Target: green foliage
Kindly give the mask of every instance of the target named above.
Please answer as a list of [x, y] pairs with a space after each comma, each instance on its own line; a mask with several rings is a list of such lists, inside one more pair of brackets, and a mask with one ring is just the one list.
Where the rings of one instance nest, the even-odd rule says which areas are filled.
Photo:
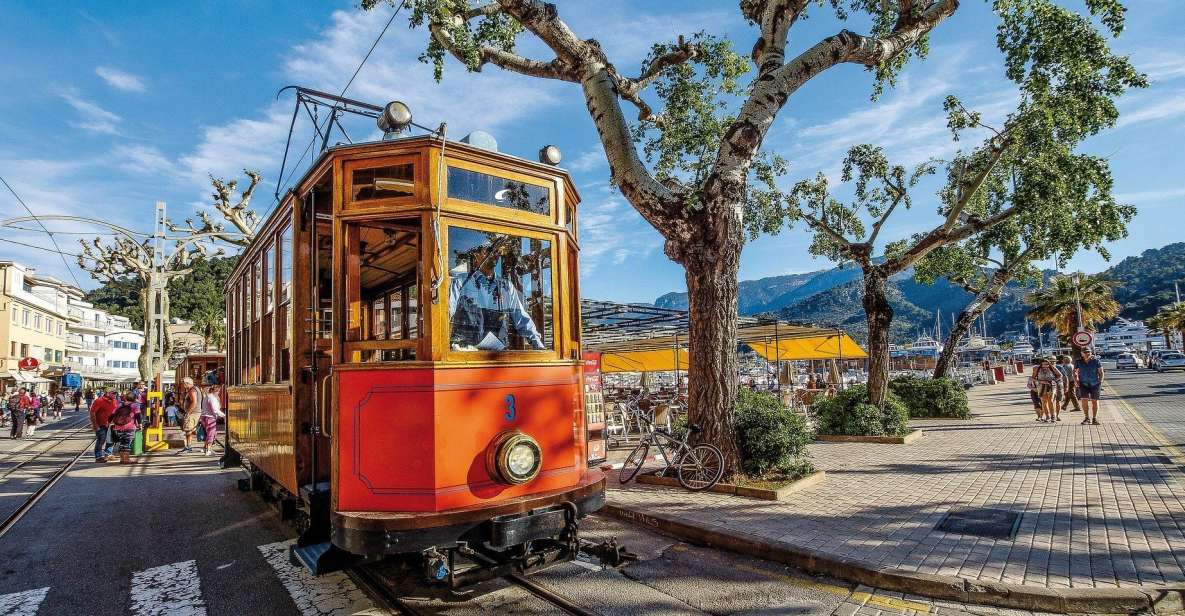
[[[745, 87], [739, 80], [750, 69], [748, 60], [734, 51], [730, 41], [700, 31], [687, 42], [698, 51], [691, 61], [665, 66], [653, 82], [654, 93], [662, 103], [662, 111], [652, 117], [644, 118], [634, 127], [633, 136], [642, 146], [643, 153], [653, 166], [655, 177], [661, 181], [674, 178], [695, 186], [699, 184], [715, 159], [713, 154], [718, 151], [722, 138], [736, 117], [728, 112], [729, 101], [743, 93]], [[675, 44], [657, 43], [643, 64], [643, 75], [657, 59], [675, 50]]]
[[[223, 288], [238, 259], [234, 257], [217, 257], [196, 262], [191, 273], [185, 277], [172, 279], [169, 285], [170, 311], [172, 317], [194, 321], [195, 326], [210, 332], [212, 343], [225, 338], [225, 296]], [[143, 316], [139, 295], [139, 281], [128, 277], [115, 284], [107, 283], [87, 293], [85, 299], [101, 309], [130, 318], [134, 328], [143, 328]]]
[[1116, 282], [1114, 293], [1115, 299], [1124, 307], [1121, 316], [1136, 319], [1144, 319], [1153, 315], [1163, 306], [1173, 303], [1176, 299], [1174, 282], [1185, 281], [1185, 243], [1178, 242], [1156, 249], [1145, 250], [1141, 255], [1126, 258], [1104, 272], [1105, 277]]
[[1121, 307], [1113, 295], [1114, 282], [1099, 275], [1081, 277], [1080, 283], [1076, 285], [1072, 276], [1055, 276], [1043, 287], [1029, 294], [1026, 300], [1032, 307], [1027, 317], [1039, 324], [1052, 326], [1065, 338], [1077, 329], [1077, 311], [1080, 306], [1083, 323], [1088, 328], [1113, 318], [1120, 313]]
[[948, 378], [933, 379], [916, 376], [901, 376], [890, 381], [890, 390], [900, 398], [907, 408], [910, 418], [946, 418], [967, 419], [971, 417], [965, 389], [957, 382]]
[[804, 418], [788, 409], [779, 399], [770, 393], [740, 390], [734, 416], [742, 458], [742, 467], [749, 476], [761, 476], [771, 472], [790, 473], [796, 469], [801, 470], [804, 462], [808, 465], [806, 448], [812, 437]]
[[834, 395], [817, 400], [812, 406], [811, 411], [818, 421], [819, 434], [865, 436], [903, 436], [909, 432], [908, 424], [909, 412], [903, 401], [891, 391], [887, 392], [883, 411], [869, 402], [867, 388], [863, 385], [856, 385]]

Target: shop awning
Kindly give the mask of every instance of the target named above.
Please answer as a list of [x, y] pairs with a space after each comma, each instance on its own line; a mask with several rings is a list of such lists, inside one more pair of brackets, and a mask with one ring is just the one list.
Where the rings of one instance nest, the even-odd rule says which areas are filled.
[[49, 383], [54, 381], [34, 374], [8, 370], [5, 378], [13, 379], [19, 383]]
[[678, 349], [678, 365], [676, 365], [676, 348], [667, 349], [619, 352], [606, 352], [601, 354], [601, 373], [623, 372], [687, 371], [688, 367], [688, 359], [689, 355], [686, 349]]
[[869, 357], [866, 352], [858, 343], [845, 333], [831, 333], [831, 334], [800, 338], [782, 339], [767, 342], [753, 341], [744, 342], [767, 361], [823, 360], [828, 359], [861, 359]]

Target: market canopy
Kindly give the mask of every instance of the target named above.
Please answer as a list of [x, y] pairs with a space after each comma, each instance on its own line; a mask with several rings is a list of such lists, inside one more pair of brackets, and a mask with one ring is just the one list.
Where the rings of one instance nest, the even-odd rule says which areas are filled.
[[[687, 311], [644, 305], [582, 300], [583, 341], [585, 350], [601, 353], [601, 371], [606, 372], [644, 372], [686, 370], [688, 365]], [[738, 342], [751, 348], [770, 362], [824, 359], [863, 359], [868, 355], [843, 329], [766, 318], [738, 316]], [[679, 358], [676, 365], [676, 350]]]
[[676, 364], [676, 349], [635, 351], [629, 352], [608, 352], [600, 354], [600, 368], [602, 373], [627, 372], [646, 372], [683, 371], [688, 370], [689, 355], [687, 349], [681, 348], [677, 350], [678, 364]]
[[786, 361], [840, 359], [863, 359], [869, 356], [848, 334], [832, 332], [828, 335], [803, 338], [779, 339], [768, 342], [746, 342], [747, 345], [767, 361]]

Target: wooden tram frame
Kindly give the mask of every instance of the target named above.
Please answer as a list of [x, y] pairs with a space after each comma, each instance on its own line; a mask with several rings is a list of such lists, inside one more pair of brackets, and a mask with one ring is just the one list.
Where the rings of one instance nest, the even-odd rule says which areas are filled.
[[[297, 545], [332, 544], [336, 549], [367, 557], [419, 551], [427, 556], [439, 546], [480, 542], [492, 523], [538, 527], [538, 515], [563, 516], [565, 545], [533, 555], [518, 545], [514, 563], [488, 552], [476, 555], [492, 571], [508, 568], [519, 571], [574, 557], [575, 520], [604, 504], [604, 476], [588, 466], [581, 382], [580, 313], [575, 212], [579, 197], [565, 170], [430, 136], [334, 147], [326, 150], [260, 227], [254, 242], [244, 251], [227, 284], [228, 454], [223, 463], [243, 463], [251, 473], [251, 485], [264, 485], [306, 529]], [[405, 510], [344, 510], [343, 448], [343, 396], [349, 395], [350, 383], [400, 378], [400, 371], [430, 375], [438, 423], [450, 410], [441, 406], [442, 389], [465, 389], [478, 404], [485, 390], [505, 392], [506, 383], [524, 384], [524, 393], [550, 381], [536, 375], [562, 375], [567, 381], [552, 393], [572, 402], [543, 410], [562, 428], [572, 414], [570, 442], [544, 444], [579, 461], [562, 479], [540, 477], [488, 497], [470, 480], [468, 489], [440, 486]], [[552, 349], [503, 352], [450, 350], [449, 346], [447, 269], [448, 231], [454, 226], [550, 241]], [[420, 253], [417, 268], [418, 338], [360, 340], [362, 300], [348, 281], [359, 276], [359, 255], [346, 249], [359, 233], [357, 224], [397, 219], [419, 223]], [[548, 215], [447, 197], [447, 167], [469, 170], [548, 189]], [[412, 163], [414, 182], [411, 196], [360, 201], [350, 201], [352, 170]], [[327, 225], [332, 246], [330, 326], [324, 330], [318, 265], [321, 227]], [[354, 363], [364, 352], [412, 351], [415, 361]], [[436, 472], [449, 474], [451, 462], [436, 454]], [[449, 550], [449, 580], [454, 586], [466, 583], [453, 577]], [[255, 286], [268, 286], [272, 295], [267, 299]], [[442, 281], [433, 298], [432, 278]], [[475, 407], [476, 422], [488, 421]]]

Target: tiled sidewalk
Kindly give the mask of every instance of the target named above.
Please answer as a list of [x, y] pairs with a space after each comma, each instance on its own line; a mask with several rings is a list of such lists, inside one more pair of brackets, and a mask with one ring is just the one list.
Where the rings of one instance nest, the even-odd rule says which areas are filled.
[[[718, 531], [736, 530], [783, 544], [863, 561], [869, 565], [997, 582], [1052, 587], [1105, 587], [1185, 583], [1185, 498], [1181, 473], [1158, 450], [1151, 435], [1115, 401], [1104, 400], [1100, 409], [1101, 426], [1081, 426], [1081, 413], [1063, 413], [1063, 422], [1053, 425], [1035, 422], [1023, 381], [1014, 378], [1004, 384], [978, 387], [971, 391], [972, 421], [932, 420], [912, 422], [926, 430], [926, 436], [912, 445], [817, 443], [809, 447], [815, 464], [828, 472], [822, 484], [792, 495], [788, 501], [774, 503], [733, 496], [636, 485], [621, 486], [611, 478], [610, 504], [667, 516]], [[993, 539], [935, 531], [934, 527], [951, 507], [962, 505], [1024, 511], [1015, 539]]]

